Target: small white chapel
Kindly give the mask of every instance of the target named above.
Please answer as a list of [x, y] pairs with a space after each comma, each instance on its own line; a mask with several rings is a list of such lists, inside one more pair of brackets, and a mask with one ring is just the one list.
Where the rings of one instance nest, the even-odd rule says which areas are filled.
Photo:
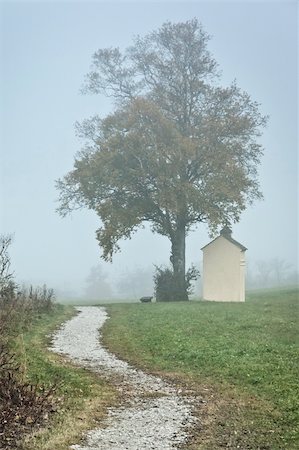
[[202, 248], [203, 254], [203, 300], [229, 302], [245, 302], [245, 251], [248, 249], [231, 237], [232, 230], [226, 226], [220, 231], [220, 235]]

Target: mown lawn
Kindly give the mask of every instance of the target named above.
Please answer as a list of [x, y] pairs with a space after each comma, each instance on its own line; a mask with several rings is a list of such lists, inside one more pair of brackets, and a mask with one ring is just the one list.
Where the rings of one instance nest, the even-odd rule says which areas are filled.
[[195, 430], [193, 442], [189, 442], [188, 449], [199, 449], [236, 448], [245, 449], [294, 449], [299, 447], [298, 416], [298, 289], [286, 289], [250, 294], [244, 304], [204, 302], [112, 305], [108, 307], [111, 317], [104, 329], [104, 340], [110, 349], [124, 358], [139, 366], [183, 382], [197, 391], [206, 401], [199, 412], [202, 428]]

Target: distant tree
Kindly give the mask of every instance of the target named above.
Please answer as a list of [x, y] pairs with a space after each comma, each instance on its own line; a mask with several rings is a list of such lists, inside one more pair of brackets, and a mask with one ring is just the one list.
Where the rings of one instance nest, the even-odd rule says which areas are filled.
[[197, 20], [193, 19], [184, 23], [166, 23], [159, 29], [143, 37], [137, 37], [132, 45], [122, 54], [118, 48], [98, 50], [93, 57], [93, 68], [87, 76], [84, 89], [85, 93], [104, 94], [114, 98], [116, 106], [115, 112], [103, 119], [96, 116], [77, 125], [79, 135], [87, 140], [85, 148], [77, 155], [73, 170], [56, 183], [60, 194], [59, 213], [63, 216], [78, 208], [86, 207], [95, 211], [101, 219], [101, 225], [97, 232], [97, 239], [103, 250], [103, 258], [108, 261], [119, 248], [119, 240], [130, 237], [146, 221], [151, 224], [152, 231], [165, 236], [171, 241], [171, 261], [175, 278], [177, 298], [187, 301], [185, 257], [185, 239], [191, 228], [202, 222], [207, 223], [212, 233], [221, 225], [238, 221], [247, 204], [262, 197], [257, 179], [257, 168], [263, 150], [257, 140], [267, 120], [259, 113], [259, 105], [237, 87], [235, 82], [224, 88], [217, 85], [217, 65], [207, 49], [208, 37]]
[[270, 264], [269, 265], [269, 261], [260, 260], [256, 262], [257, 276], [257, 285], [261, 287], [267, 287], [271, 285], [272, 272], [272, 268]]
[[153, 280], [153, 269], [149, 268], [137, 268], [134, 270], [124, 272], [116, 284], [119, 295], [123, 298], [131, 298], [135, 299], [139, 298], [143, 296], [152, 296], [154, 291]]
[[284, 260], [284, 259], [276, 257], [269, 261], [269, 264], [272, 271], [274, 282], [276, 285], [280, 285], [285, 283], [288, 278], [289, 275], [292, 268], [292, 265]]
[[260, 260], [255, 263], [256, 271], [254, 272], [250, 269], [249, 286], [252, 287], [267, 287], [283, 285], [290, 284], [296, 284], [298, 279], [298, 275], [296, 271], [292, 265], [281, 258], [278, 257], [267, 260]]
[[87, 286], [85, 291], [85, 295], [88, 299], [95, 300], [99, 299], [103, 300], [106, 299], [110, 299], [113, 295], [111, 287], [107, 279], [107, 276], [100, 265], [96, 265], [91, 268], [88, 276], [86, 280]]
[[289, 285], [294, 285], [298, 286], [299, 284], [299, 274], [298, 269], [294, 268], [292, 268], [288, 274], [286, 279], [286, 283]]

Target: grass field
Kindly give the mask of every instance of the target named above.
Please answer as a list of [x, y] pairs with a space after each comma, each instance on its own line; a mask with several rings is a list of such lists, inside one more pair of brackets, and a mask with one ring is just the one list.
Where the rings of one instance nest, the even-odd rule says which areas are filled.
[[140, 367], [180, 381], [198, 392], [205, 402], [198, 413], [202, 424], [200, 430], [195, 431], [193, 442], [189, 443], [188, 449], [216, 449], [220, 448], [261, 449], [297, 449], [299, 444], [298, 426], [298, 289], [286, 289], [250, 294], [244, 304], [204, 302], [110, 305], [108, 309], [111, 316], [104, 329], [104, 339], [110, 350]]
[[[290, 450], [298, 448], [298, 358], [298, 289], [286, 289], [252, 293], [244, 304], [200, 302], [152, 304], [120, 304], [108, 306], [111, 317], [104, 327], [104, 340], [111, 350], [140, 367], [177, 381], [183, 388], [195, 391], [203, 400], [198, 412], [201, 426], [194, 430], [194, 436], [186, 448], [190, 450], [214, 450], [223, 448]], [[24, 442], [24, 450], [65, 450], [80, 438], [83, 431], [97, 426], [97, 422], [105, 416], [108, 407], [119, 400], [114, 388], [95, 375], [75, 367], [61, 357], [46, 350], [49, 343], [48, 334], [75, 313], [72, 307], [58, 305], [52, 313], [41, 316], [28, 331], [19, 336], [16, 346], [19, 350], [20, 364], [24, 366], [29, 380], [50, 386], [54, 381], [58, 383], [56, 395], [59, 400], [57, 412], [49, 422], [47, 427]]]

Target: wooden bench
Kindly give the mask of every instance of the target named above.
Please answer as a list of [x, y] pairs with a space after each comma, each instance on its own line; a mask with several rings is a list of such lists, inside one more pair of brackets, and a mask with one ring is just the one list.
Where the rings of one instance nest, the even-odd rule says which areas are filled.
[[151, 302], [153, 297], [149, 296], [144, 296], [140, 298], [140, 302], [145, 303]]

